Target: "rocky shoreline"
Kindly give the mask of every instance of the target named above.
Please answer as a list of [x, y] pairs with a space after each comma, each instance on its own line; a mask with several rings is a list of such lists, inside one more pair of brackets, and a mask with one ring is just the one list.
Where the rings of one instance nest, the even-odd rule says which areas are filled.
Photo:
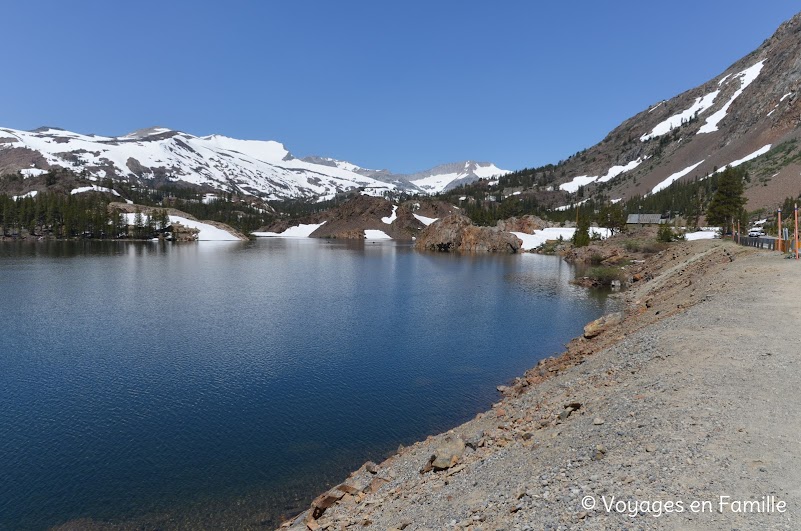
[[[366, 463], [341, 484], [318, 496], [308, 510], [283, 524], [283, 529], [620, 529], [795, 529], [801, 516], [801, 453], [797, 451], [797, 434], [801, 428], [801, 413], [784, 402], [798, 388], [801, 361], [790, 355], [791, 335], [801, 324], [795, 302], [801, 294], [801, 277], [798, 264], [775, 253], [757, 251], [727, 242], [705, 241], [675, 243], [642, 263], [632, 264], [630, 274], [638, 281], [623, 295], [626, 311], [587, 326], [583, 337], [572, 340], [563, 355], [545, 360], [509, 385], [498, 387], [504, 396], [491, 410], [460, 426], [402, 449], [380, 464]], [[776, 331], [768, 333], [754, 327], [755, 317], [769, 314]], [[780, 289], [775, 278], [785, 279]]]

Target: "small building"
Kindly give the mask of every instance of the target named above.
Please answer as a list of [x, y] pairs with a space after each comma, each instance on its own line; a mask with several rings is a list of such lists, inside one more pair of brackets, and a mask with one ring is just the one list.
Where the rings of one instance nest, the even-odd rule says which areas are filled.
[[636, 225], [638, 224], [643, 225], [662, 224], [666, 221], [662, 218], [661, 214], [629, 214], [626, 223], [632, 225]]

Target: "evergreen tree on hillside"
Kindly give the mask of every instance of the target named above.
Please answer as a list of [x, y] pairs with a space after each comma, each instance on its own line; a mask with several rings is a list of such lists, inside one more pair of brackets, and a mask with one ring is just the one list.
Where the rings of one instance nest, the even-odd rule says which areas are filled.
[[579, 218], [577, 228], [573, 236], [572, 241], [575, 247], [583, 247], [589, 245], [590, 241], [590, 236], [589, 232], [590, 222], [588, 217], [584, 216]]
[[741, 169], [728, 167], [718, 178], [717, 187], [708, 205], [706, 215], [708, 222], [712, 225], [720, 225], [724, 227], [724, 233], [731, 232], [734, 222], [743, 217], [744, 206], [746, 202], [744, 195], [744, 183], [745, 171]]
[[697, 228], [699, 223], [699, 219], [703, 209], [703, 195], [701, 190], [695, 190], [691, 196], [684, 212], [687, 219], [687, 225], [691, 228]]
[[138, 206], [135, 208], [134, 223], [134, 238], [139, 239], [143, 238], [144, 228], [144, 219], [141, 211]]

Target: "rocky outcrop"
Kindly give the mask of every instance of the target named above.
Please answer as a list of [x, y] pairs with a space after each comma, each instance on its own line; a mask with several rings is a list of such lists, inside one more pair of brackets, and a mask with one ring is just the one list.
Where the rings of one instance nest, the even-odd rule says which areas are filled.
[[[358, 195], [325, 214], [327, 219], [325, 224], [311, 234], [311, 237], [345, 239], [365, 239], [365, 230], [380, 230], [394, 239], [404, 239], [409, 240], [424, 226], [412, 216], [405, 217], [406, 223], [398, 222], [398, 207], [394, 207], [392, 203], [387, 199], [370, 196]], [[384, 220], [393, 218], [393, 209], [396, 217], [388, 224]]]
[[324, 224], [312, 233], [309, 237], [343, 239], [365, 239], [365, 230], [379, 230], [395, 240], [414, 240], [425, 227], [428, 219], [439, 219], [459, 210], [459, 208], [443, 201], [424, 198], [406, 201], [396, 204], [384, 198], [360, 195], [355, 195], [346, 201], [328, 210], [301, 217], [279, 219], [259, 229], [260, 232], [270, 232], [281, 233], [291, 227], [301, 224]]
[[498, 220], [496, 226], [499, 230], [511, 232], [522, 232], [528, 234], [533, 234], [535, 230], [541, 230], [552, 225], [552, 223], [546, 221], [537, 216], [531, 215], [526, 215], [520, 218], [512, 217], [505, 220]]
[[474, 226], [469, 217], [459, 214], [452, 214], [430, 225], [420, 233], [415, 244], [415, 249], [442, 252], [468, 252], [472, 253], [495, 252], [516, 253], [521, 249], [522, 241], [511, 233], [502, 231], [496, 228]]
[[401, 204], [401, 208], [407, 209], [412, 213], [430, 218], [440, 219], [452, 214], [461, 212], [461, 209], [453, 204], [438, 200], [419, 198], [421, 199], [410, 200]]

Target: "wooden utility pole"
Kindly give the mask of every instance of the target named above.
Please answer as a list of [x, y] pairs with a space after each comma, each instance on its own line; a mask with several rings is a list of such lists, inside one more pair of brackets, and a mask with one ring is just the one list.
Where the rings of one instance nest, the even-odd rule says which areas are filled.
[[783, 243], [782, 236], [783, 238], [782, 229], [781, 208], [779, 208], [778, 211], [778, 252], [782, 252]]
[[798, 260], [798, 203], [796, 203], [795, 206], [795, 259]]

